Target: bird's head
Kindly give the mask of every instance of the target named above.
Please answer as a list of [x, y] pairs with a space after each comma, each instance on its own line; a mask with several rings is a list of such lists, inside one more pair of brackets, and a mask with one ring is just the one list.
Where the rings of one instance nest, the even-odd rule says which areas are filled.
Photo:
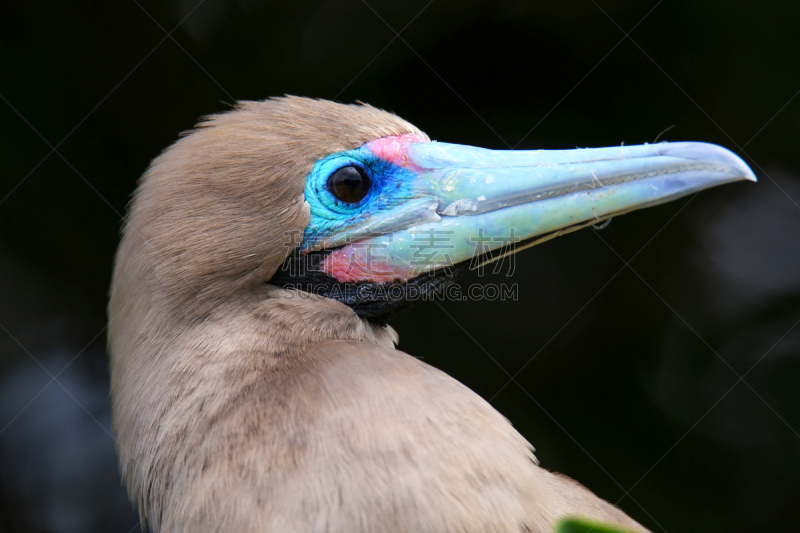
[[[192, 317], [232, 295], [266, 283], [321, 294], [349, 305], [360, 316], [379, 322], [408, 301], [402, 287], [415, 286], [417, 295], [448, 282], [451, 266], [464, 264], [627, 212], [669, 201], [711, 186], [755, 177], [739, 157], [718, 146], [701, 143], [676, 143], [569, 150], [498, 151], [430, 141], [427, 136], [395, 115], [364, 105], [350, 105], [293, 97], [242, 103], [228, 113], [212, 116], [158, 157], [143, 178], [131, 207], [115, 275], [136, 271], [153, 294]], [[401, 290], [381, 290], [390, 285]]]

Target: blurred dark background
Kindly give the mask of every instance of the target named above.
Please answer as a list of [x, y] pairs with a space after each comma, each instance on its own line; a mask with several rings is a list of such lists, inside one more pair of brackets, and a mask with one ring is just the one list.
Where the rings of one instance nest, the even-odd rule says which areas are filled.
[[587, 229], [518, 254], [514, 278], [488, 274], [488, 281], [519, 283], [519, 301], [425, 303], [394, 320], [403, 349], [450, 373], [489, 400], [535, 445], [543, 467], [572, 476], [658, 533], [797, 531], [800, 502], [800, 327], [800, 156], [796, 147], [800, 139], [800, 2], [683, 0], [446, 1], [335, 0], [300, 2], [249, 0], [124, 0], [117, 2], [32, 2], [5, 0], [0, 5], [0, 379], [0, 532], [136, 532], [138, 519], [120, 485], [110, 428], [104, 324], [107, 291], [121, 217], [136, 181], [150, 160], [205, 114], [225, 111], [233, 101], [293, 93], [350, 103], [358, 99], [400, 114], [439, 140], [495, 148], [567, 148], [679, 140], [709, 141], [729, 147], [751, 164], [761, 182], [730, 185], [614, 220], [606, 230]]

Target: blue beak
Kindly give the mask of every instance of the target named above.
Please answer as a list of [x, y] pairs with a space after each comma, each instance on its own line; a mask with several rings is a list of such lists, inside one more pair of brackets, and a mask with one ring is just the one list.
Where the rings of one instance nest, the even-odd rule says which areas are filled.
[[[751, 169], [732, 152], [712, 144], [687, 142], [572, 150], [498, 151], [437, 142], [423, 142], [413, 137], [407, 142], [395, 143], [390, 155], [374, 141], [362, 146], [405, 170], [409, 187], [403, 202], [388, 202], [353, 221], [345, 228], [351, 235], [346, 244], [333, 239], [323, 243], [324, 248], [338, 246], [324, 261], [322, 269], [341, 281], [404, 281], [430, 271], [462, 262], [517, 243], [528, 245], [635, 210], [664, 203], [710, 187], [741, 180], [757, 181]], [[361, 231], [367, 238], [353, 239]]]

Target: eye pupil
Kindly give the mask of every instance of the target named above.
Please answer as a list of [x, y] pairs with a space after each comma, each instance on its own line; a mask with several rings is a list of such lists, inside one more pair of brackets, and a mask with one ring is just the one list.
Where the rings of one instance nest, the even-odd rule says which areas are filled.
[[327, 184], [328, 189], [338, 200], [352, 204], [360, 202], [368, 193], [371, 187], [371, 180], [364, 170], [355, 166], [346, 166], [335, 171], [330, 177]]

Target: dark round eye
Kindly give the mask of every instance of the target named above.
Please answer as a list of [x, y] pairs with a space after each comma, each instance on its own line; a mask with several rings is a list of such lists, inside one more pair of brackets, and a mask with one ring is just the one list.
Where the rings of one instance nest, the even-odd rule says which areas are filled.
[[352, 204], [360, 202], [368, 193], [371, 187], [371, 180], [365, 171], [359, 167], [355, 166], [346, 166], [335, 171], [328, 179], [327, 186], [328, 190], [340, 201]]

